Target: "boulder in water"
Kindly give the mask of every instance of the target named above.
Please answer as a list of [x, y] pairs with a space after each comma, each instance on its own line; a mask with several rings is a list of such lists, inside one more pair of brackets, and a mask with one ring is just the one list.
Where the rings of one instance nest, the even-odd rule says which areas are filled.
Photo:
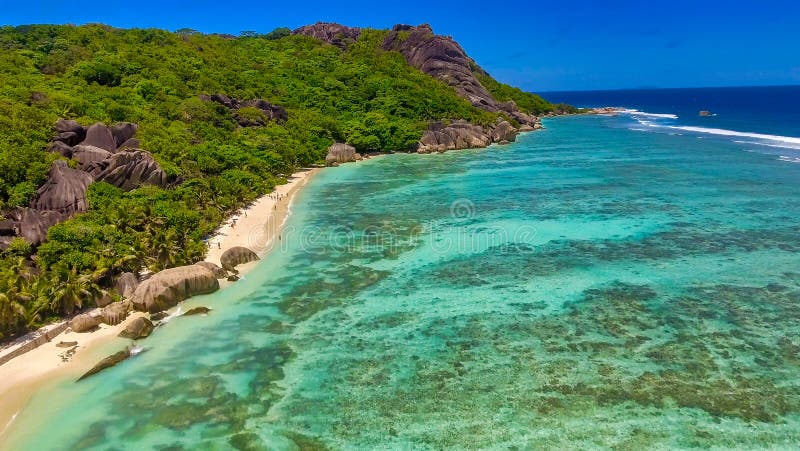
[[118, 352], [110, 356], [103, 359], [97, 364], [79, 378], [78, 381], [80, 381], [88, 377], [106, 369], [114, 366], [127, 359], [131, 356], [130, 350], [126, 348], [126, 349]]
[[201, 314], [208, 314], [211, 310], [210, 308], [202, 306], [198, 307], [196, 307], [189, 310], [182, 315], [183, 316], [189, 316]]

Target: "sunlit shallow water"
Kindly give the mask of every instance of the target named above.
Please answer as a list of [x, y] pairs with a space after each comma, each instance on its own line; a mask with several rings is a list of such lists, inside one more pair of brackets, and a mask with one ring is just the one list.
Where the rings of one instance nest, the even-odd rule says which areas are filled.
[[121, 365], [82, 382], [62, 381], [40, 393], [18, 419], [7, 447], [14, 449], [286, 449], [612, 447], [719, 447], [786, 447], [800, 444], [800, 233], [800, 167], [727, 141], [629, 130], [620, 118], [574, 117], [548, 121], [546, 130], [524, 135], [513, 145], [435, 155], [395, 155], [323, 171], [300, 194], [279, 248], [233, 287], [189, 302], [214, 308], [209, 316], [176, 318], [140, 344], [150, 349]]

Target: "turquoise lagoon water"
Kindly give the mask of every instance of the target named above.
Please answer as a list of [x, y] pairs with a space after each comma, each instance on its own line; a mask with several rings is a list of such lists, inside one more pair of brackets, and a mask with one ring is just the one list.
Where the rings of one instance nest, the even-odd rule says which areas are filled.
[[141, 343], [151, 350], [84, 382], [61, 381], [38, 394], [14, 425], [8, 449], [442, 449], [784, 447], [800, 445], [800, 234], [800, 165], [750, 150], [745, 144], [696, 136], [631, 130], [625, 118], [571, 117], [548, 120], [544, 131], [524, 135], [513, 145], [435, 155], [394, 155], [322, 171], [297, 198], [281, 245], [242, 281], [222, 291], [189, 302], [215, 308], [209, 316], [175, 318]]

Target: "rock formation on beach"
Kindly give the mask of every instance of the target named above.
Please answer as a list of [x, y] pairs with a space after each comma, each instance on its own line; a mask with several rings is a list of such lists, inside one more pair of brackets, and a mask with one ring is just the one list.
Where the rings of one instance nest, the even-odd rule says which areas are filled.
[[154, 324], [147, 318], [143, 317], [138, 317], [133, 320], [127, 325], [125, 329], [118, 334], [119, 337], [135, 340], [146, 338], [152, 333], [155, 328]]
[[137, 287], [131, 299], [133, 306], [136, 310], [153, 313], [168, 309], [174, 306], [179, 302], [195, 295], [211, 293], [219, 289], [219, 283], [214, 273], [209, 269], [199, 265], [190, 265], [167, 269], [155, 274]]
[[354, 147], [347, 144], [339, 143], [335, 143], [329, 147], [327, 153], [325, 160], [326, 166], [335, 166], [344, 163], [361, 160], [362, 156], [358, 153]]
[[490, 126], [482, 126], [463, 121], [455, 121], [449, 124], [438, 122], [430, 124], [428, 129], [421, 138], [417, 152], [422, 153], [442, 152], [450, 150], [477, 148], [485, 147], [493, 143], [506, 143], [515, 141], [519, 130], [507, 121], [500, 121]]
[[237, 246], [226, 250], [220, 258], [222, 268], [235, 274], [236, 272], [236, 266], [250, 262], [259, 260], [258, 255], [253, 251], [245, 247]]

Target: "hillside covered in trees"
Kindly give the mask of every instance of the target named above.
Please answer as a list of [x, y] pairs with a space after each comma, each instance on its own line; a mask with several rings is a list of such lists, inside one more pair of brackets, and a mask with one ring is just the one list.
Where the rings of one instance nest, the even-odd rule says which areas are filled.
[[[490, 124], [502, 118], [515, 122], [507, 113], [476, 106], [452, 87], [414, 67], [401, 52], [383, 48], [390, 30], [361, 29], [357, 37], [331, 42], [280, 29], [265, 35], [244, 32], [241, 36], [205, 35], [190, 30], [116, 29], [104, 25], [0, 27], [0, 212], [6, 217], [29, 206], [57, 160], [65, 160], [64, 168], [73, 168], [82, 163], [61, 153], [47, 151], [58, 119], [70, 119], [82, 124], [128, 122], [138, 124], [137, 145], [150, 153], [170, 183], [163, 186], [147, 185], [126, 191], [103, 181], [92, 182], [86, 195], [88, 209], [50, 228], [45, 241], [33, 244], [18, 236], [4, 240], [0, 254], [0, 338], [9, 337], [92, 304], [121, 272], [156, 271], [201, 260], [205, 252], [204, 238], [231, 212], [272, 189], [296, 168], [324, 161], [326, 149], [334, 142], [349, 143], [361, 151], [412, 151], [431, 121], [465, 120], [477, 124]], [[513, 100], [523, 114], [540, 115], [558, 108], [536, 96], [498, 82], [480, 69], [478, 79], [499, 102]], [[213, 94], [244, 101], [262, 99], [286, 113], [277, 120], [246, 101], [235, 109], [210, 99]], [[406, 36], [396, 36], [399, 47]]]

